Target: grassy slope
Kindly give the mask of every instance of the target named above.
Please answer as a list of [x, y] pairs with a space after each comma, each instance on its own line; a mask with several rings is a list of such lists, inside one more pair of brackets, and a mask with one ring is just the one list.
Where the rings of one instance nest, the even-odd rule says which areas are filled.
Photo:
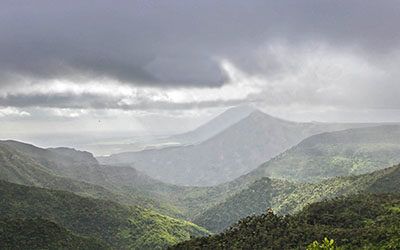
[[219, 234], [203, 238], [199, 238], [178, 244], [170, 249], [302, 249], [315, 240], [320, 240], [326, 237], [332, 238], [344, 249], [400, 249], [400, 194], [376, 194], [374, 195], [358, 195], [315, 203], [308, 206], [293, 216], [278, 216], [271, 213], [244, 218], [229, 229]]
[[83, 197], [67, 192], [24, 186], [6, 182], [0, 180], [0, 195], [1, 199], [0, 208], [0, 214], [9, 218], [35, 218], [39, 217], [51, 220], [80, 236], [97, 238], [117, 248], [150, 249], [176, 243], [183, 240], [187, 239], [191, 236], [198, 236], [207, 234], [207, 231], [191, 223], [159, 214], [150, 210], [137, 207], [130, 207], [109, 201]]

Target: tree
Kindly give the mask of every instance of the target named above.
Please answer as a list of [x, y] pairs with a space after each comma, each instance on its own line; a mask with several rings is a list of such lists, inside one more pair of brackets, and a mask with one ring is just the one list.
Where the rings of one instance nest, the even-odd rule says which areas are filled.
[[317, 241], [315, 241], [307, 246], [306, 250], [339, 250], [339, 248], [335, 246], [335, 242], [333, 239], [329, 239], [326, 237], [325, 237], [321, 244]]

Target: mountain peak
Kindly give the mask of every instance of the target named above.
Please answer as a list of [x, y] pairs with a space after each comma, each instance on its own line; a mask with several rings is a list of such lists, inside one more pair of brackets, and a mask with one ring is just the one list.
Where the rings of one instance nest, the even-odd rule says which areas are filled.
[[249, 118], [256, 121], [267, 120], [273, 121], [290, 122], [277, 117], [272, 116], [257, 109], [254, 110], [248, 115], [248, 119]]
[[249, 114], [253, 112], [259, 110], [251, 106], [247, 105], [241, 105], [239, 106], [232, 107], [224, 111], [221, 115], [225, 113], [247, 113]]
[[224, 130], [230, 126], [238, 122], [244, 118], [249, 116], [253, 112], [257, 110], [253, 107], [246, 105], [229, 108], [209, 121], [201, 125], [195, 129], [191, 131], [171, 137], [172, 141], [178, 141], [183, 144], [196, 144], [206, 140], [214, 136], [220, 132]]

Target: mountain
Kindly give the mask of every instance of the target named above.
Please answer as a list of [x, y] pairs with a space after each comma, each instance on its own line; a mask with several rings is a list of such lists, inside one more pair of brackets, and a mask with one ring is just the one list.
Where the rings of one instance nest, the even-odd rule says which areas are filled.
[[31, 219], [0, 219], [0, 240], [2, 249], [79, 249], [88, 249], [92, 250], [103, 249], [110, 249], [105, 243], [93, 238], [84, 237], [75, 235], [70, 231], [51, 221], [39, 218], [35, 218]]
[[230, 126], [236, 123], [250, 114], [256, 110], [249, 106], [237, 106], [239, 107], [234, 107], [227, 110], [222, 113], [204, 124], [193, 130], [185, 133], [172, 136], [168, 138], [168, 140], [182, 144], [197, 144], [210, 138], [216, 135], [224, 130]]
[[[185, 216], [166, 199], [161, 199], [155, 192], [147, 192], [147, 190], [153, 190], [155, 185], [161, 188], [167, 185], [153, 179], [141, 173], [133, 168], [129, 168], [106, 166], [99, 165], [96, 159], [89, 153], [64, 148], [56, 149], [45, 149], [36, 147], [28, 144], [15, 141], [0, 141], [0, 180], [26, 185], [73, 192], [79, 195], [97, 198], [104, 199], [129, 205], [137, 205], [155, 210], [164, 214], [175, 217], [184, 218]], [[83, 173], [79, 176], [73, 172]]]
[[362, 195], [355, 195], [314, 203], [306, 207], [300, 212], [292, 216], [279, 216], [270, 211], [261, 215], [249, 216], [241, 220], [225, 231], [219, 234], [201, 238], [196, 238], [189, 241], [177, 244], [169, 249], [307, 249], [337, 249], [332, 246], [328, 248], [310, 246], [313, 242], [322, 240], [326, 237], [335, 240], [326, 245], [335, 245], [343, 249], [400, 249], [400, 194], [364, 194]]
[[100, 157], [118, 153], [139, 151], [147, 149], [157, 149], [174, 146], [190, 145], [197, 144], [212, 137], [251, 113], [254, 109], [249, 106], [237, 106], [229, 109], [218, 115], [209, 121], [193, 130], [181, 134], [169, 135], [134, 135], [136, 136], [121, 135], [117, 137], [100, 139], [95, 141], [91, 140], [90, 141], [76, 146], [89, 151]]
[[[342, 174], [347, 175], [354, 175], [388, 167], [400, 161], [396, 146], [399, 141], [397, 136], [398, 132], [398, 126], [388, 125], [383, 126], [355, 129], [319, 134], [306, 139], [260, 167], [261, 170], [266, 166], [272, 165], [283, 169], [287, 168], [294, 169], [298, 166], [305, 166], [292, 176], [299, 177], [310, 175], [308, 179], [314, 181], [314, 185], [295, 183], [274, 178], [268, 178], [265, 172], [258, 169], [231, 182], [212, 187], [179, 187], [171, 185], [149, 186], [146, 190], [154, 190], [158, 199], [162, 200], [166, 197], [185, 214], [186, 218], [212, 231], [220, 231], [241, 218], [253, 213], [258, 214], [264, 212], [267, 206], [273, 207], [275, 211], [285, 214], [297, 211], [307, 204], [324, 198], [338, 196], [344, 193], [350, 193], [365, 189], [368, 184], [372, 183], [374, 176], [370, 178], [364, 178], [353, 181], [355, 177], [331, 179], [323, 182], [318, 182], [334, 176], [338, 168], [348, 167], [348, 171]], [[336, 159], [344, 159], [353, 160], [358, 158], [358, 167], [356, 172], [352, 172], [348, 165], [334, 164]], [[308, 169], [321, 169], [328, 173], [325, 177], [313, 175], [315, 171], [304, 172]], [[324, 190], [318, 194], [313, 190]], [[127, 180], [126, 185], [133, 182]], [[123, 169], [130, 170], [129, 166]], [[126, 173], [121, 176], [128, 176]]]
[[376, 171], [372, 173], [355, 176], [339, 177], [326, 180], [316, 183], [296, 183], [264, 177], [256, 181], [246, 188], [228, 197], [220, 203], [210, 207], [195, 218], [193, 222], [198, 225], [203, 226], [212, 231], [219, 232], [225, 229], [232, 224], [240, 219], [252, 214], [261, 214], [265, 212], [267, 208], [272, 208], [277, 214], [291, 214], [299, 211], [308, 204], [320, 201], [324, 199], [359, 193], [400, 193], [400, 189], [398, 183], [400, 183], [400, 164], [386, 169]]
[[276, 118], [256, 110], [241, 120], [207, 140], [195, 145], [181, 146], [124, 153], [98, 158], [102, 163], [113, 165], [121, 164], [130, 165], [156, 179], [172, 184], [192, 186], [210, 186], [229, 181], [249, 172], [264, 162], [298, 143], [309, 136], [326, 131], [330, 131], [359, 126], [371, 126], [367, 124], [334, 124], [312, 123], [301, 123], [291, 122]]
[[[8, 148], [24, 155], [25, 158], [29, 158], [32, 163], [39, 165], [44, 166], [48, 172], [57, 175], [74, 179], [91, 183], [105, 183], [106, 178], [103, 174], [97, 161], [91, 153], [76, 150], [67, 148], [58, 148], [44, 149], [22, 142], [7, 140], [9, 141], [0, 141], [0, 146]], [[14, 174], [18, 175], [15, 171]]]
[[183, 240], [188, 239], [192, 236], [201, 236], [209, 233], [204, 229], [199, 227], [189, 222], [168, 217], [147, 209], [123, 205], [110, 201], [79, 196], [69, 192], [24, 186], [3, 181], [0, 181], [0, 198], [1, 196], [0, 211], [1, 217], [6, 217], [12, 219], [29, 219], [40, 218], [53, 221], [62, 227], [70, 231], [77, 236], [95, 238], [117, 249], [149, 249], [162, 248], [168, 245], [177, 243]]
[[[214, 187], [205, 193], [211, 194], [219, 192], [221, 199], [215, 200], [196, 215], [193, 220], [196, 224], [204, 226], [212, 231], [220, 231], [246, 215], [263, 213], [268, 205], [281, 214], [286, 214], [298, 211], [307, 204], [327, 198], [337, 197], [341, 195], [367, 191], [373, 192], [399, 190], [396, 183], [400, 183], [400, 168], [391, 166], [400, 163], [400, 125], [386, 125], [374, 127], [352, 129], [314, 135], [276, 157], [265, 163], [255, 170], [246, 175], [242, 176], [231, 182]], [[375, 171], [370, 174], [362, 174]]]
[[332, 177], [362, 174], [391, 166], [400, 162], [400, 125], [386, 125], [382, 126], [351, 129], [340, 131], [320, 134], [309, 137], [297, 145], [262, 165], [248, 175], [251, 176], [268, 176], [274, 178], [279, 178], [297, 181], [317, 181]]
[[[212, 231], [221, 231], [244, 216], [263, 213], [267, 207], [271, 207], [280, 214], [286, 214], [298, 211], [307, 204], [325, 199], [353, 193], [368, 191], [372, 192], [398, 190], [396, 183], [400, 182], [400, 167], [387, 168], [400, 162], [400, 125], [386, 125], [374, 127], [351, 129], [314, 135], [304, 140], [295, 146], [260, 166], [255, 170], [246, 175], [242, 176], [231, 182], [211, 188], [206, 193], [210, 196], [215, 193], [220, 194], [220, 200], [216, 199], [201, 211], [194, 216], [193, 221], [197, 224], [205, 227]], [[374, 172], [368, 175], [364, 173]]]

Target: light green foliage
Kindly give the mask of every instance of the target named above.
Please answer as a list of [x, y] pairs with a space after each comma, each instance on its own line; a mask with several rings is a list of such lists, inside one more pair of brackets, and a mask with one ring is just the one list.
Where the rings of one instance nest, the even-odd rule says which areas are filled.
[[335, 250], [340, 249], [335, 246], [335, 241], [332, 239], [328, 239], [326, 236], [320, 244], [318, 241], [314, 241], [314, 242], [307, 246], [306, 250]]

